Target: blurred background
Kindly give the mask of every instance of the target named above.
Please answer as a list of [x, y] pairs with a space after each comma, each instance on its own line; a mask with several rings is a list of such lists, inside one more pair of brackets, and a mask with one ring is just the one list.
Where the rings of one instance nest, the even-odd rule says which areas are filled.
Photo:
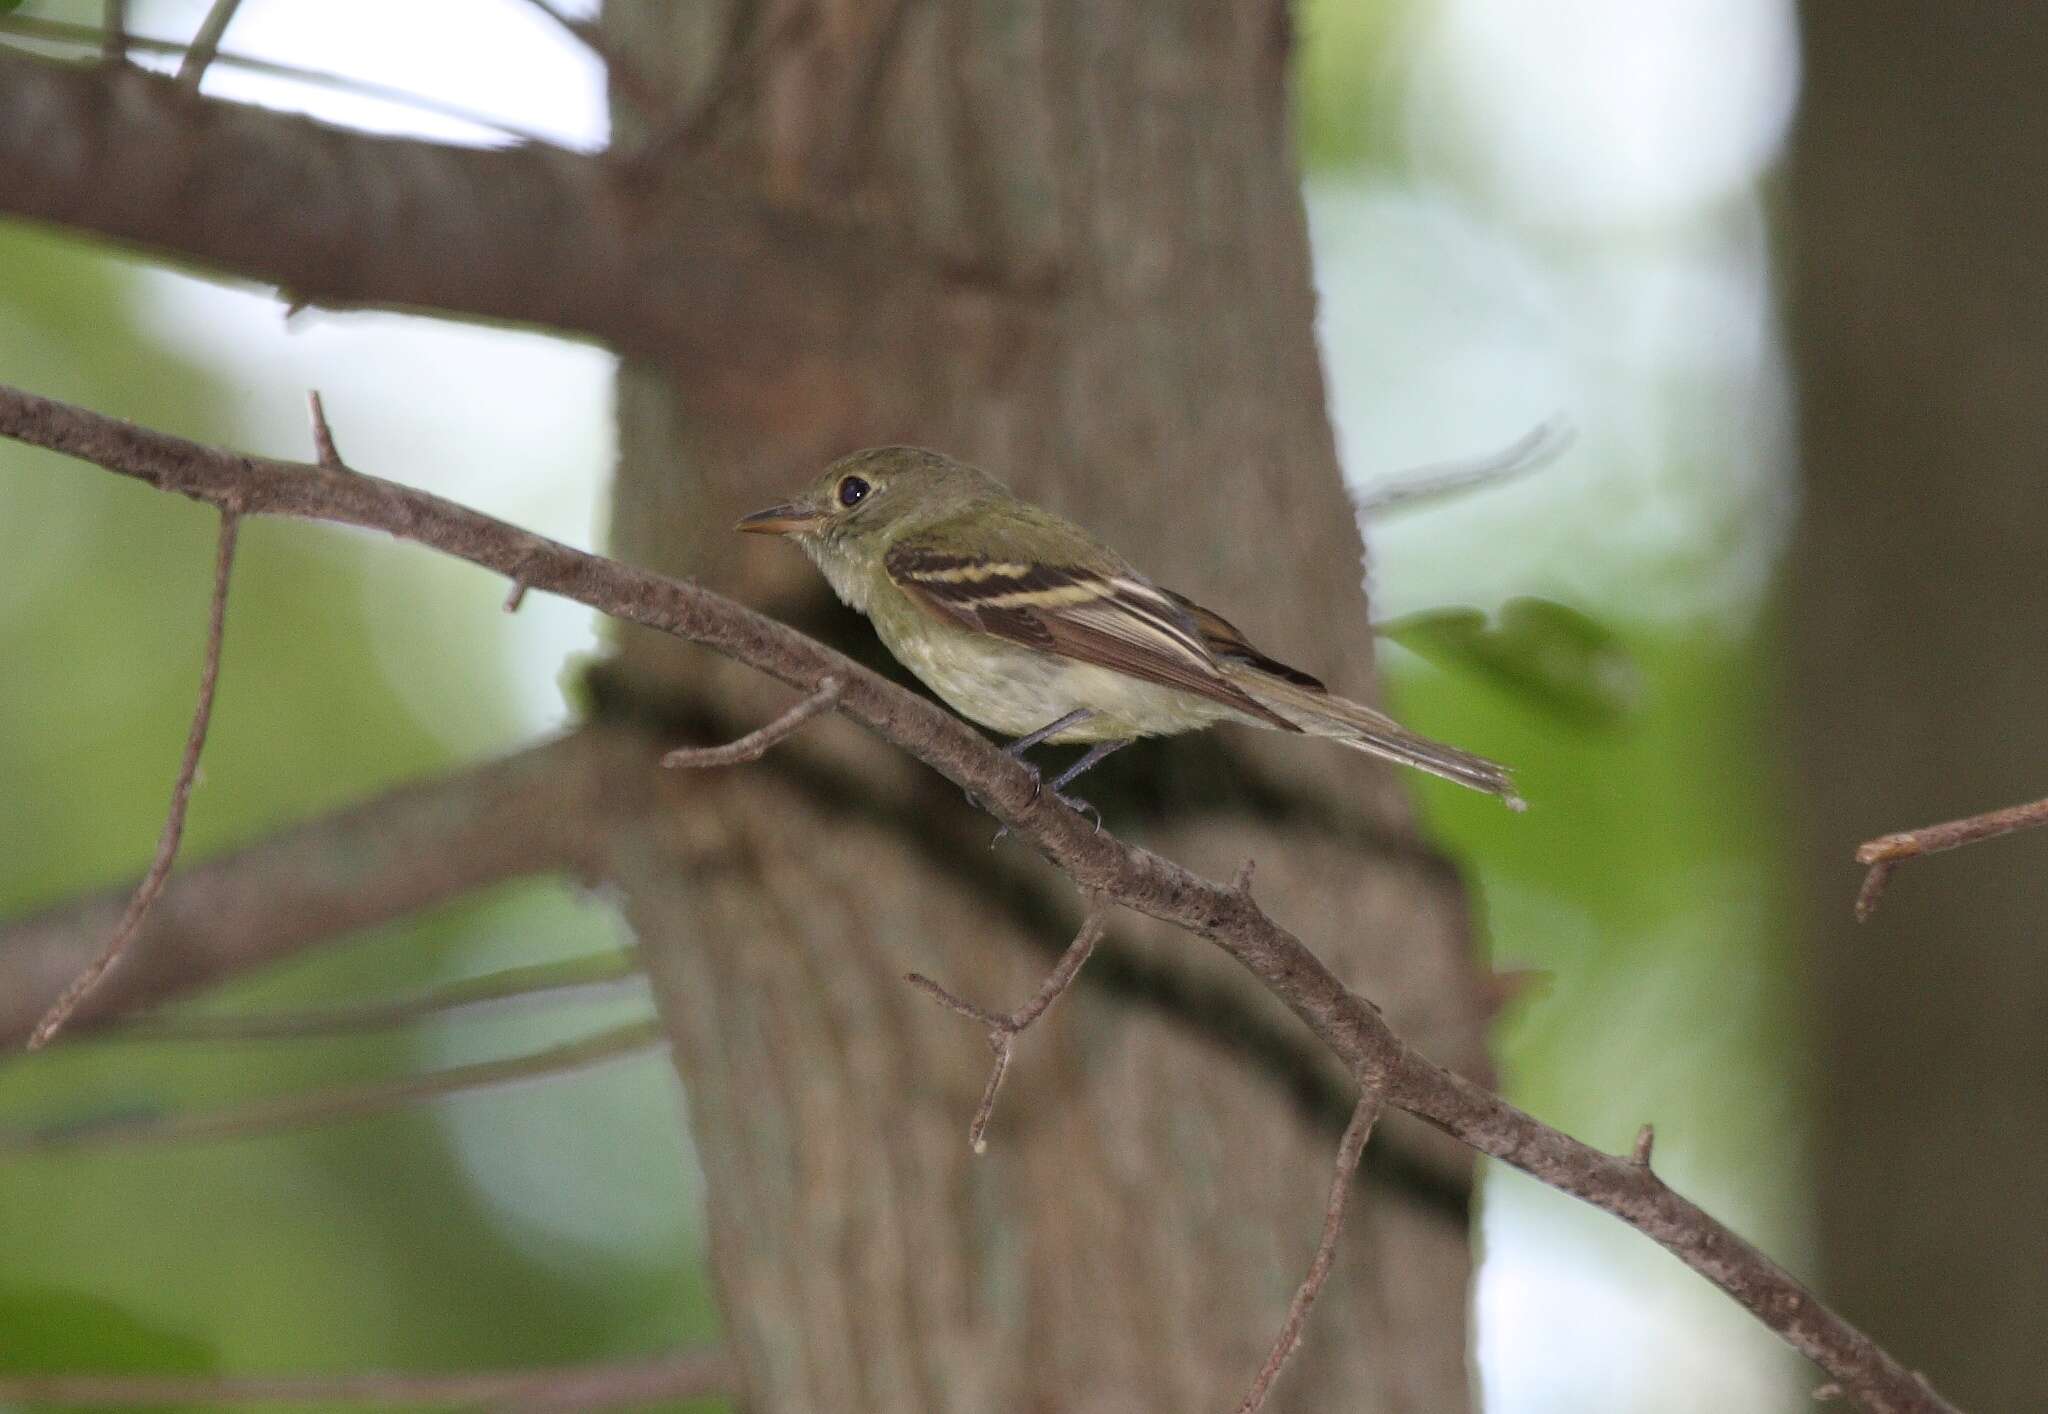
[[[1813, 631], [1785, 586], [1855, 571], [1792, 566], [1800, 493], [1783, 283], [1785, 156], [1802, 84], [1800, 21], [1790, 0], [1312, 0], [1298, 8], [1298, 122], [1323, 303], [1320, 325], [1345, 473], [1366, 503], [1422, 466], [1487, 454], [1562, 414], [1577, 438], [1555, 463], [1482, 491], [1369, 513], [1370, 589], [1395, 706], [1433, 736], [1493, 743], [1552, 826], [1539, 836], [1486, 803], [1411, 776], [1433, 834], [1466, 864], [1495, 966], [1538, 973], [1496, 1032], [1509, 1094], [1540, 1117], [1611, 1150], [1654, 1120], [1664, 1176], [1826, 1292], [1871, 1244], [1867, 1226], [1830, 1247], [1826, 1197], [1873, 1176], [1868, 1152], [1844, 1161], [1829, 1004], [1840, 989], [1811, 953], [1850, 946], [1812, 921], [1848, 913], [1856, 838], [2039, 794], [2016, 769], [1949, 796], [1889, 796], [1831, 816], [1788, 755], [1809, 683], [1780, 665]], [[716, 1336], [716, 1313], [673, 1194], [696, 1183], [666, 1061], [651, 1053], [582, 1075], [275, 1138], [0, 1156], [0, 1368], [176, 1370], [451, 1368], [633, 1353]], [[593, 546], [611, 453], [610, 354], [579, 344], [392, 316], [284, 315], [272, 295], [173, 275], [42, 230], [0, 224], [0, 379], [205, 441], [305, 458], [304, 390], [320, 388], [348, 460], [578, 545]], [[229, 619], [225, 681], [185, 850], [193, 859], [423, 772], [512, 749], [568, 722], [563, 670], [599, 642], [588, 613], [538, 596], [508, 617], [495, 578], [366, 536], [258, 522], [247, 527]], [[92, 472], [33, 468], [0, 444], [0, 917], [129, 876], [147, 861], [190, 710], [213, 516]], [[1515, 1175], [1486, 1172], [1477, 1294], [1477, 1375], [1496, 1413], [1804, 1409], [1818, 1377], [1718, 1293], [1619, 1224]], [[583, 149], [606, 141], [603, 77], [585, 50], [512, 0], [247, 0], [226, 49], [402, 89]], [[288, 1045], [91, 1044], [0, 1067], [0, 1128], [180, 1109], [523, 1052], [648, 1009], [633, 992], [603, 1002], [431, 1023], [393, 1036]], [[601, 900], [526, 884], [370, 935], [226, 990], [206, 1006], [327, 1004], [621, 944], [623, 930]], [[218, 64], [207, 89], [375, 129], [502, 143], [490, 124]], [[1939, 1326], [1897, 1327], [1952, 1292], [1885, 1294], [1872, 1273], [1846, 1310], [1964, 1395], [1973, 1375], [1944, 1366]], [[1865, 940], [1908, 998], [1931, 951], [1884, 915]], [[197, 0], [132, 5], [139, 34], [187, 36], [207, 7]], [[1888, 1059], [1858, 1051], [1873, 1110], [1914, 1055], [1903, 1039]], [[1968, 1222], [1933, 1174], [1909, 1223]], [[30, 3], [13, 19], [96, 24], [99, 3]], [[2008, 889], [2027, 864], [2015, 845], [1973, 884]], [[2037, 1048], [2006, 1051], [2023, 1087], [2048, 1079]], [[2006, 1003], [2015, 1028], [2047, 1011], [2038, 985]], [[1923, 730], [1967, 742], [1973, 730], [1936, 712]], [[1936, 861], [1897, 886], [1934, 897]], [[2015, 493], [2007, 516], [2040, 518], [2041, 497]], [[1894, 561], [1894, 580], [1943, 570]]]

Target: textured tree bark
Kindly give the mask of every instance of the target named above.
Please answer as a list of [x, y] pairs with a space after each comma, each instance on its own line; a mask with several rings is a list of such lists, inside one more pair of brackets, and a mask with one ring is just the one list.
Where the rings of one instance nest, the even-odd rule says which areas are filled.
[[2048, 780], [2048, 564], [2047, 267], [2038, 247], [2048, 113], [2039, 100], [2048, 29], [2031, 9], [1978, 3], [1933, 10], [1887, 0], [1874, 6], [1808, 5], [1805, 116], [1794, 163], [1794, 304], [1805, 401], [1806, 509], [1790, 596], [1807, 855], [1817, 862], [1812, 911], [1820, 1029], [1822, 1283], [1849, 1318], [1884, 1333], [1893, 1350], [1968, 1409], [2042, 1408], [2048, 1392], [2039, 1351], [2041, 1313], [2048, 1308], [2048, 1035], [2041, 1004], [2048, 995], [2048, 856], [2035, 836], [1989, 843], [1907, 865], [1867, 926], [1850, 921], [1857, 873], [1848, 856], [1861, 839], [2039, 796]]
[[[880, 297], [813, 342], [791, 340], [778, 377], [726, 377], [629, 361], [621, 370], [613, 549], [626, 559], [703, 578], [854, 646], [867, 642], [793, 552], [732, 537], [731, 521], [857, 445], [911, 440], [965, 455], [1100, 530], [1164, 583], [1198, 591], [1255, 637], [1356, 697], [1373, 690], [1357, 531], [1338, 478], [1316, 353], [1307, 241], [1287, 128], [1285, 7], [1007, 0], [944, 5], [844, 0], [793, 26], [779, 3], [612, 3], [604, 21], [612, 42], [680, 95], [722, 95], [702, 123], [702, 159], [812, 220], [879, 227], [982, 296], [942, 309]], [[913, 968], [1001, 1008], [1029, 996], [1081, 912], [1030, 864], [978, 857], [984, 824], [944, 785], [826, 721], [745, 771], [699, 775], [663, 831], [626, 840], [615, 862], [654, 974], [709, 1179], [714, 1258], [754, 1410], [1117, 1410], [1227, 1407], [1256, 1368], [1314, 1245], [1337, 1129], [1312, 1122], [1271, 1083], [1147, 1010], [1109, 1001], [1089, 977], [1023, 1040], [984, 1158], [963, 1137], [989, 1061], [979, 1034], [900, 981]], [[1223, 876], [1255, 856], [1260, 898], [1318, 928], [1335, 968], [1435, 1057], [1483, 1076], [1483, 1010], [1457, 881], [1419, 850], [1388, 772], [1318, 744], [1228, 739], [1141, 746], [1103, 769], [1091, 796], [1150, 845]], [[1381, 1182], [1360, 1194], [1340, 1261], [1277, 1407], [1448, 1411], [1466, 1407], [1467, 1234], [1440, 1203]], [[773, 713], [787, 695], [676, 643], [628, 635], [621, 674], [629, 696], [741, 726]], [[1284, 1028], [1289, 1021], [1204, 948], [1120, 915], [1104, 950], [1189, 974]], [[1382, 1139], [1452, 1186], [1469, 1181], [1469, 1159], [1415, 1126], [1390, 1125]], [[806, 760], [857, 772], [862, 787], [844, 798], [798, 784]], [[1264, 784], [1265, 809], [1243, 803], [1247, 772]]]

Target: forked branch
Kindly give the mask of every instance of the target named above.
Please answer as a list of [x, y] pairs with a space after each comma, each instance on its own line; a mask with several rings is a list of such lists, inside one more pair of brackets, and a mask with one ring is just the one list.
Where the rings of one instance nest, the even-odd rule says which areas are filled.
[[1107, 910], [1098, 906], [1087, 917], [1057, 964], [1031, 1000], [1009, 1013], [995, 1013], [958, 997], [933, 980], [918, 973], [907, 974], [905, 980], [929, 994], [946, 1007], [988, 1027], [988, 1043], [995, 1057], [982, 1097], [969, 1129], [969, 1144], [975, 1154], [986, 1152], [986, 1133], [1012, 1054], [1016, 1037], [1036, 1022], [1071, 985], [1098, 943], [1106, 925]]
[[2030, 829], [2048, 825], [2048, 798], [2025, 804], [2012, 806], [1960, 819], [1877, 837], [1857, 847], [1856, 861], [1869, 867], [1855, 903], [1857, 921], [1866, 921], [1873, 914], [1893, 872], [1906, 860]]
[[1090, 896], [1169, 922], [1213, 942], [1262, 982], [1341, 1060], [1361, 1089], [1444, 1130], [1472, 1147], [1609, 1212], [1646, 1234], [1727, 1293], [1877, 1414], [1954, 1414], [1926, 1383], [1816, 1298], [1788, 1272], [1659, 1180], [1647, 1166], [1584, 1145], [1416, 1052], [1297, 937], [1264, 913], [1247, 891], [1199, 877], [1167, 859], [1119, 840], [1038, 787], [1030, 772], [956, 717], [797, 632], [704, 588], [572, 549], [434, 496], [368, 476], [227, 453], [0, 385], [0, 434], [76, 456], [156, 487], [221, 507], [380, 529], [609, 613], [712, 648], [809, 694], [833, 676], [844, 681], [837, 709], [969, 792]]
[[826, 676], [815, 691], [801, 700], [768, 724], [732, 742], [717, 746], [676, 748], [663, 756], [661, 764], [666, 767], [704, 768], [749, 763], [759, 760], [770, 749], [793, 734], [814, 717], [830, 709], [838, 699], [843, 688], [843, 680], [835, 676]]

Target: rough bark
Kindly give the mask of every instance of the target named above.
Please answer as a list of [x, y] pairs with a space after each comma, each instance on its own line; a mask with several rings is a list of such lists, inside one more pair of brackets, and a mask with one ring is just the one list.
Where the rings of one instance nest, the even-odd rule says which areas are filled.
[[[607, 11], [611, 42], [684, 93], [730, 95], [702, 130], [698, 159], [788, 207], [879, 227], [1012, 300], [953, 310], [949, 323], [881, 294], [815, 342], [793, 336], [775, 375], [720, 382], [641, 362], [623, 367], [613, 549], [624, 558], [723, 584], [787, 617], [861, 643], [792, 552], [731, 537], [730, 521], [850, 448], [887, 440], [934, 444], [979, 462], [1112, 538], [1164, 583], [1192, 588], [1352, 696], [1373, 691], [1357, 532], [1338, 479], [1317, 366], [1307, 245], [1285, 118], [1286, 15], [1280, 6], [835, 3], [790, 34], [779, 4], [614, 4]], [[905, 815], [940, 839], [985, 828], [941, 786], [823, 726], [778, 750], [856, 766], [871, 810], [835, 809], [769, 771], [710, 776], [665, 833], [621, 848], [631, 896], [709, 1172], [715, 1261], [755, 1409], [1177, 1409], [1218, 1406], [1256, 1369], [1313, 1245], [1335, 1138], [1167, 1021], [1081, 985], [1023, 1042], [984, 1158], [963, 1142], [988, 1059], [979, 1034], [900, 981], [913, 968], [997, 1007], [1027, 998], [1076, 919], [1053, 908], [992, 908], [988, 874], [944, 847], [905, 848]], [[1260, 895], [1300, 917], [1346, 918], [1337, 970], [1437, 1057], [1483, 1074], [1480, 1005], [1456, 881], [1419, 858], [1387, 772], [1300, 742], [1279, 753], [1238, 737], [1137, 748], [1105, 771], [1092, 796], [1158, 848], [1212, 874], [1257, 857]], [[1397, 1187], [1369, 1187], [1280, 1407], [1454, 1410], [1465, 1406], [1466, 1232]], [[635, 695], [688, 698], [725, 721], [763, 720], [781, 705], [748, 676], [665, 641], [629, 637], [624, 660]], [[1120, 916], [1104, 949], [1196, 976], [1259, 1013], [1273, 1004], [1154, 927]], [[1254, 759], [1288, 805], [1265, 816], [1231, 807], [1233, 763]], [[1412, 1129], [1394, 1138], [1458, 1183], [1469, 1165]], [[1313, 800], [1365, 801], [1370, 827], [1334, 828]]]
[[1919, 861], [1901, 871], [1869, 924], [1851, 922], [1855, 844], [1873, 836], [2039, 796], [2048, 780], [2048, 498], [2048, 422], [2041, 391], [2048, 383], [2048, 269], [2039, 252], [2048, 28], [2031, 8], [1978, 3], [1932, 9], [1887, 0], [1877, 5], [1808, 4], [1806, 109], [1793, 169], [1794, 308], [1803, 386], [1806, 504], [1790, 597], [1806, 857], [1817, 861], [1810, 910], [1818, 1004], [1819, 1194], [1824, 1287], [1967, 1408], [2041, 1408], [2048, 1399], [2039, 1346], [2041, 1313], [2048, 1308], [2048, 1029], [2041, 1024], [2048, 983], [2048, 840], [2025, 835]]

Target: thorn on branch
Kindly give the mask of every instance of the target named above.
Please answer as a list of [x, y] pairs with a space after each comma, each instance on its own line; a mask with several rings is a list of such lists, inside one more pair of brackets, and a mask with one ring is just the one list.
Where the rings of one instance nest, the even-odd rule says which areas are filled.
[[205, 73], [218, 51], [222, 39], [242, 0], [215, 0], [200, 26], [177, 71], [175, 82], [191, 94], [197, 94]]
[[662, 766], [672, 768], [685, 767], [700, 768], [750, 763], [757, 760], [773, 747], [794, 733], [810, 720], [832, 707], [843, 691], [844, 681], [835, 674], [821, 678], [817, 689], [765, 726], [732, 742], [718, 746], [674, 749], [662, 757]]
[[1543, 969], [1512, 968], [1497, 971], [1482, 969], [1478, 982], [1482, 1014], [1487, 1021], [1495, 1020], [1512, 1006], [1526, 997], [1543, 992], [1554, 982], [1554, 973]]
[[[511, 582], [510, 588], [502, 607], [505, 614], [517, 614], [521, 608], [529, 587], [526, 581], [514, 578]], [[669, 764], [665, 759], [664, 764]]]
[[1250, 901], [1251, 887], [1255, 871], [1256, 860], [1248, 857], [1241, 865], [1232, 879], [1231, 891]]
[[1347, 1200], [1364, 1150], [1382, 1105], [1378, 1090], [1369, 1088], [1360, 1096], [1341, 1139], [1326, 1206], [1322, 1234], [1307, 1274], [1291, 1300], [1286, 1320], [1254, 1382], [1237, 1409], [1237, 1414], [1256, 1414], [1264, 1407], [1272, 1385], [1298, 1346], [1307, 1317], [1334, 1264], [1336, 1246], [1341, 1233]]
[[962, 999], [922, 974], [907, 974], [905, 980], [922, 990], [949, 1009], [988, 1028], [988, 1044], [995, 1058], [984, 1092], [969, 1129], [970, 1148], [977, 1155], [987, 1152], [986, 1134], [1017, 1036], [1036, 1022], [1071, 985], [1096, 946], [1106, 926], [1107, 909], [1098, 905], [1091, 912], [1033, 998], [1017, 1010], [1002, 1015]]
[[1812, 1393], [1812, 1398], [1817, 1402], [1829, 1402], [1842, 1398], [1845, 1392], [1843, 1388], [1838, 1382], [1828, 1381], [1817, 1387]]
[[[351, 471], [340, 455], [324, 410], [321, 394], [316, 390], [308, 390], [307, 397], [312, 441], [318, 463], [323, 469], [341, 472]], [[303, 306], [294, 305], [294, 310]]]
[[1651, 1165], [1655, 1137], [1653, 1124], [1644, 1123], [1639, 1128], [1631, 1150], [1631, 1162], [1641, 1168], [1648, 1169]]
[[1860, 923], [1872, 916], [1894, 870], [1905, 860], [2048, 824], [2048, 797], [2033, 802], [1871, 839], [1857, 847], [1855, 861], [1869, 867], [1855, 902], [1855, 916]]
[[227, 595], [237, 543], [240, 516], [236, 508], [222, 505], [208, 626], [196, 705], [154, 859], [104, 949], [69, 983], [39, 1021], [28, 1039], [27, 1050], [34, 1051], [46, 1046], [129, 947], [168, 878], [182, 838], [187, 811], [208, 729], [219, 676]]

